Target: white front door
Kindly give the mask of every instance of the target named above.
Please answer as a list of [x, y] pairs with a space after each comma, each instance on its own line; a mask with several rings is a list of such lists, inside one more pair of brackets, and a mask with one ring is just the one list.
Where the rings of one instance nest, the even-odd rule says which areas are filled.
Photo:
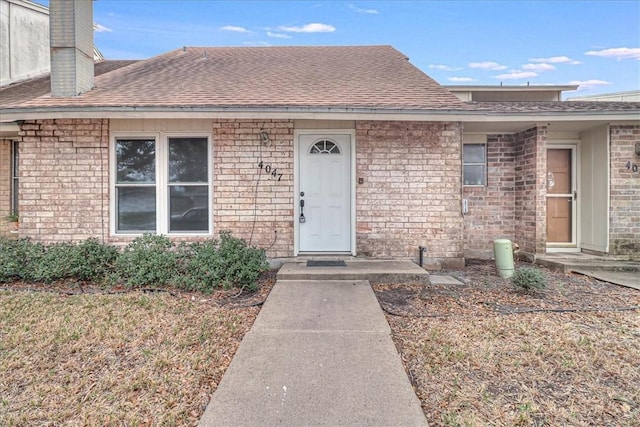
[[300, 134], [298, 141], [298, 167], [299, 185], [297, 198], [298, 208], [298, 224], [299, 252], [351, 252], [351, 136], [347, 134], [316, 135]]

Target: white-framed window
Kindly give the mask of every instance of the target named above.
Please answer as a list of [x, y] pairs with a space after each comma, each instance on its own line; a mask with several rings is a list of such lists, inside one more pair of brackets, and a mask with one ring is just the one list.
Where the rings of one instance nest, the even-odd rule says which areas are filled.
[[112, 229], [115, 234], [139, 234], [144, 233], [212, 235], [212, 211], [211, 207], [212, 191], [211, 139], [209, 135], [195, 134], [119, 134], [112, 135], [112, 204]]
[[465, 143], [463, 146], [463, 186], [485, 186], [487, 177], [486, 144], [484, 143]]
[[19, 213], [19, 141], [12, 141], [11, 146], [11, 212], [15, 214]]

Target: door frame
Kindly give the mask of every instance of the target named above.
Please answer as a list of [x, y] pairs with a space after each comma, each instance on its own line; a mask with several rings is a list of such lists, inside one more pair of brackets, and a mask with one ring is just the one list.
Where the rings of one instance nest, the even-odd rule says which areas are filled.
[[[572, 205], [572, 228], [571, 232], [572, 238], [572, 242], [546, 242], [546, 252], [550, 253], [555, 252], [580, 252], [581, 250], [578, 242], [580, 241], [578, 234], [580, 230], [579, 224], [580, 216], [580, 204], [581, 202], [580, 189], [578, 185], [580, 173], [579, 150], [579, 141], [555, 141], [547, 143], [546, 150], [555, 149], [567, 149], [571, 150], [571, 168], [572, 192], [576, 193]], [[546, 193], [546, 179], [545, 182], [545, 213], [546, 211], [547, 197], [549, 197]], [[546, 226], [545, 229], [545, 240], [547, 240], [546, 235]]]
[[[294, 183], [293, 190], [293, 224], [294, 246], [294, 256], [313, 254], [308, 252], [300, 252], [299, 246], [300, 230], [299, 216], [300, 214], [299, 202], [300, 198], [300, 179], [299, 174], [300, 158], [300, 135], [315, 135], [319, 138], [329, 138], [333, 135], [348, 135], [350, 138], [350, 174], [349, 178], [350, 182], [350, 251], [346, 253], [342, 252], [335, 254], [349, 254], [356, 257], [356, 163], [356, 150], [355, 129], [294, 129], [294, 157], [293, 162], [294, 168], [293, 179]], [[330, 255], [331, 253], [322, 252], [323, 255]]]

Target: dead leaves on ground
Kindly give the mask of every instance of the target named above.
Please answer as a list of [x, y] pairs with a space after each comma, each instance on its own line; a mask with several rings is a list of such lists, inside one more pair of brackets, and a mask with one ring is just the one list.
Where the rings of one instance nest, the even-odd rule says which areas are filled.
[[240, 302], [264, 299], [272, 284], [269, 280], [257, 296], [236, 296], [236, 290], [208, 295], [129, 292], [124, 294], [101, 295], [95, 294], [69, 295], [44, 292], [0, 291], [0, 425], [195, 425], [232, 358], [243, 336], [252, 324], [260, 308], [254, 306], [232, 309], [221, 302]]
[[510, 313], [521, 308], [546, 309], [603, 309], [640, 305], [640, 292], [578, 276], [547, 272], [551, 285], [546, 291], [532, 295], [516, 292], [508, 282], [495, 276], [490, 265], [480, 264], [459, 272], [451, 272], [467, 284], [463, 286], [414, 286], [386, 285], [374, 286], [381, 305], [396, 315], [387, 314], [395, 342], [431, 425], [438, 426], [544, 426], [566, 425], [579, 426], [605, 425], [628, 426], [640, 425], [640, 311], [613, 311], [543, 312], [502, 315], [500, 309]]

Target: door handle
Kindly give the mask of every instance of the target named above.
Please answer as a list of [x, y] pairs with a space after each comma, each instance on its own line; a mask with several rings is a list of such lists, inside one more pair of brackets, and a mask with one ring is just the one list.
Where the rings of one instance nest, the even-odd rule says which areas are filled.
[[[306, 220], [304, 214], [304, 206], [305, 204], [303, 199], [300, 199], [300, 214], [299, 221], [300, 223], [304, 223]], [[305, 193], [301, 193], [302, 196]]]

